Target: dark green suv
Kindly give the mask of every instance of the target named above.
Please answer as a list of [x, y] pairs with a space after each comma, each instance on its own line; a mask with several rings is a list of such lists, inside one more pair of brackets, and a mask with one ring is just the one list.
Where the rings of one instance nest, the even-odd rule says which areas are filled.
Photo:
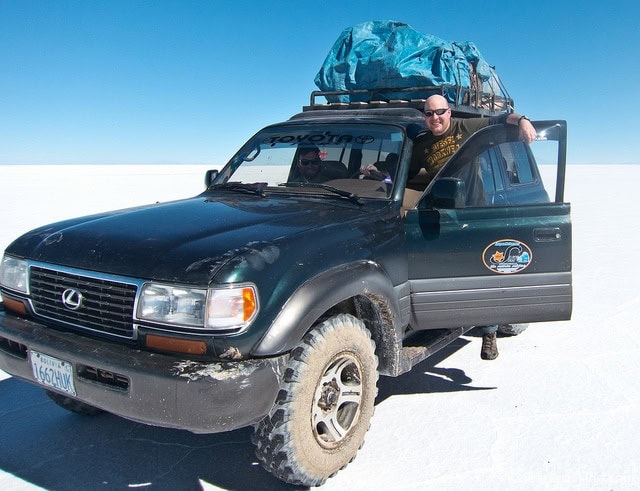
[[[205, 192], [192, 198], [69, 220], [35, 229], [14, 241], [4, 253], [0, 277], [3, 305], [0, 315], [0, 369], [43, 387], [55, 402], [72, 411], [91, 414], [101, 410], [150, 424], [212, 434], [254, 424], [256, 452], [264, 467], [285, 481], [316, 486], [348, 464], [361, 446], [374, 410], [377, 375], [398, 376], [477, 325], [527, 323], [570, 319], [572, 304], [570, 205], [563, 201], [567, 125], [562, 121], [535, 121], [539, 139], [529, 146], [519, 141], [511, 126], [491, 125], [468, 140], [430, 183], [407, 179], [414, 138], [425, 122], [418, 103], [400, 102], [387, 104], [313, 104], [289, 120], [261, 130], [246, 143], [222, 170], [207, 172]], [[382, 171], [364, 176], [359, 170], [371, 163]], [[310, 177], [302, 167], [315, 165], [317, 173]]]

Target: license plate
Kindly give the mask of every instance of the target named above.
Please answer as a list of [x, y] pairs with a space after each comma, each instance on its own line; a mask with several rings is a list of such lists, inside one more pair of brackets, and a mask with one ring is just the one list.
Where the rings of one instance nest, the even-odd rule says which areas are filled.
[[36, 351], [31, 350], [31, 363], [34, 376], [37, 382], [44, 386], [52, 388], [75, 397], [76, 394], [73, 377], [73, 369], [71, 363]]

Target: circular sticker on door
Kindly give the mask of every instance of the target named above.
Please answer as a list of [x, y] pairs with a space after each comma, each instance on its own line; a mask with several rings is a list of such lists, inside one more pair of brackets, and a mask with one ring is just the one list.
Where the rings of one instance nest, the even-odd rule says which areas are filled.
[[502, 239], [493, 243], [486, 247], [483, 253], [483, 262], [486, 267], [494, 273], [503, 274], [514, 274], [522, 271], [530, 265], [532, 261], [532, 252], [529, 246], [522, 242], [512, 239]]

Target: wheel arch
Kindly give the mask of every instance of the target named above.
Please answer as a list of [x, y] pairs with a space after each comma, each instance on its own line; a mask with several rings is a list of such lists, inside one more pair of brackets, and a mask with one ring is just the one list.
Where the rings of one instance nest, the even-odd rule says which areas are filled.
[[342, 265], [323, 272], [301, 285], [287, 301], [267, 332], [251, 351], [253, 356], [267, 356], [291, 350], [314, 325], [330, 316], [340, 313], [349, 313], [363, 321], [375, 343], [381, 373], [387, 373], [389, 367], [397, 362], [401, 345], [402, 318], [396, 290], [387, 274], [377, 263], [370, 261], [359, 262]]

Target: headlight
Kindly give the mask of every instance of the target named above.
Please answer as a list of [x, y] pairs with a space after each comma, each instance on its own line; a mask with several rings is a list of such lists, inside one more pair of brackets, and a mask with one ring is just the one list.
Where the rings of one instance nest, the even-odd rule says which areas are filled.
[[17, 259], [7, 255], [4, 255], [2, 261], [0, 268], [0, 283], [3, 287], [26, 294], [27, 292], [27, 261]]
[[148, 283], [144, 285], [138, 305], [138, 318], [158, 322], [185, 326], [202, 327], [207, 290], [203, 289], [196, 289]]
[[144, 285], [138, 302], [137, 315], [138, 319], [172, 325], [210, 329], [222, 329], [241, 328], [246, 326], [257, 316], [258, 306], [257, 294], [254, 285], [236, 287], [201, 289], [149, 283]]

